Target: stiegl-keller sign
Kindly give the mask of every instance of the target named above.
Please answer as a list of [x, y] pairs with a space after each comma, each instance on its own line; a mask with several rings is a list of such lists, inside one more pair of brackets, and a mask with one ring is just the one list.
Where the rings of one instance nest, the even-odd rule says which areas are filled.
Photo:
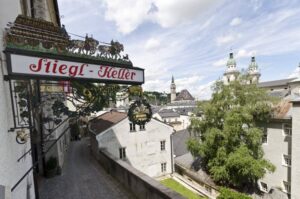
[[69, 61], [58, 59], [53, 59], [41, 57], [36, 57], [25, 55], [14, 54], [10, 54], [10, 62], [8, 65], [8, 69], [9, 75], [16, 76], [28, 77], [32, 77], [47, 78], [52, 80], [61, 79], [72, 79], [93, 80], [97, 82], [128, 83], [129, 84], [140, 84], [144, 83], [144, 70], [140, 68], [134, 67], [129, 68], [114, 66], [107, 64], [98, 64], [85, 62]]
[[128, 112], [128, 116], [130, 121], [135, 124], [142, 125], [143, 125], [151, 120], [152, 114], [152, 112], [150, 104], [144, 99], [140, 100], [138, 100], [131, 104], [129, 109]]

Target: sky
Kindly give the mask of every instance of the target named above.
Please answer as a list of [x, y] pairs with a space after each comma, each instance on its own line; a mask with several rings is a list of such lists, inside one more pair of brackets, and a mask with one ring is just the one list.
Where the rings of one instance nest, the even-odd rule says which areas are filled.
[[[185, 0], [58, 0], [61, 20], [69, 33], [85, 36], [87, 34], [102, 42], [109, 42], [113, 39], [124, 44], [124, 54], [128, 54], [134, 66], [145, 68], [145, 79], [144, 90], [151, 91], [170, 92], [171, 77], [174, 76], [177, 90], [188, 89], [196, 99], [209, 99], [211, 95], [211, 87], [215, 81], [221, 78], [226, 68], [226, 63], [229, 53], [233, 52], [239, 69], [246, 69], [250, 62], [251, 56], [255, 56], [261, 73], [261, 81], [267, 81], [292, 77], [298, 74], [298, 67], [300, 60], [300, 0]], [[72, 39], [79, 39], [75, 36], [71, 35]]]

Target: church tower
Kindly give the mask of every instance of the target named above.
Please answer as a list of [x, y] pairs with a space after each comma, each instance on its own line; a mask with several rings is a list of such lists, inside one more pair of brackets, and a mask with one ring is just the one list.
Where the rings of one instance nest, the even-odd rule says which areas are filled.
[[248, 68], [248, 75], [249, 77], [248, 84], [257, 83], [259, 82], [259, 79], [261, 75], [258, 69], [258, 66], [255, 60], [255, 59], [254, 55], [252, 58], [251, 56], [251, 61]]
[[239, 74], [239, 72], [237, 68], [236, 67], [236, 62], [233, 56], [233, 55], [232, 51], [229, 55], [229, 58], [226, 65], [227, 67], [226, 71], [225, 72], [223, 75], [223, 81], [225, 85], [226, 83], [226, 85], [233, 81], [234, 81], [238, 78]]
[[172, 75], [172, 81], [171, 82], [170, 89], [171, 93], [170, 91], [171, 95], [171, 103], [174, 102], [175, 98], [176, 100], [176, 86], [174, 81], [174, 77]]

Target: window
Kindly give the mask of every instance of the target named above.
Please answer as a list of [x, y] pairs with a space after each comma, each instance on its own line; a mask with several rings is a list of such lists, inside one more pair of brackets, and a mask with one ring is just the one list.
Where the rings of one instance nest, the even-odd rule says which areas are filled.
[[161, 171], [162, 173], [166, 172], [166, 163], [161, 163]]
[[161, 151], [165, 151], [166, 149], [165, 150], [165, 145], [166, 141], [164, 140], [162, 141], [160, 141], [160, 145]]
[[289, 193], [290, 193], [291, 189], [291, 186], [289, 182], [283, 181], [283, 183], [284, 187], [283, 185], [284, 189], [283, 191]]
[[260, 187], [262, 191], [267, 192], [268, 192], [268, 187], [266, 183], [262, 182], [260, 182]]
[[119, 155], [120, 159], [125, 159], [126, 157], [126, 147], [122, 147], [120, 148], [119, 149]]
[[283, 165], [286, 166], [291, 166], [291, 156], [289, 155], [283, 155]]
[[135, 124], [131, 123], [130, 124], [130, 130], [131, 132], [136, 131], [135, 126]]
[[268, 135], [267, 128], [263, 128], [262, 142], [264, 144], [266, 144], [268, 141]]
[[291, 124], [283, 124], [283, 132], [285, 136], [292, 136], [292, 129]]
[[140, 125], [140, 131], [145, 130], [145, 125], [143, 124], [144, 125]]

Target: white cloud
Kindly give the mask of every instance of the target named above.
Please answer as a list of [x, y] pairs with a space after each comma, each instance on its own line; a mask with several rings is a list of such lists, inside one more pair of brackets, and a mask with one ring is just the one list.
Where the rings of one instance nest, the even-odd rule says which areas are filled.
[[107, 20], [114, 21], [116, 24], [118, 31], [123, 33], [126, 34], [131, 32], [134, 30], [148, 18], [148, 13], [151, 8], [151, 0], [142, 0], [144, 1], [136, 0], [105, 0], [105, 6], [106, 8], [105, 13], [105, 17]]
[[187, 89], [191, 87], [195, 87], [194, 86], [199, 84], [200, 82], [204, 77], [201, 75], [193, 75], [189, 76], [180, 78], [176, 78], [175, 76], [175, 82], [177, 86], [178, 90], [179, 91], [183, 89]]
[[217, 67], [221, 66], [225, 66], [227, 61], [227, 58], [222, 58], [224, 59], [220, 59], [214, 62], [213, 61], [213, 66], [217, 66]]
[[219, 46], [230, 43], [235, 44], [233, 43], [238, 42], [238, 40], [242, 38], [242, 34], [240, 33], [231, 33], [229, 34], [220, 36], [216, 38], [216, 42], [218, 46]]
[[300, 65], [299, 63], [299, 67], [296, 68], [288, 77], [288, 78], [292, 78], [296, 77], [300, 78]]
[[240, 49], [240, 51], [239, 49], [235, 57], [238, 58], [251, 57], [256, 55], [257, 53], [257, 51], [255, 50], [248, 51], [244, 49]]
[[157, 50], [160, 46], [160, 42], [161, 43], [158, 39], [152, 38], [151, 38], [147, 40], [145, 45], [145, 49], [149, 51]]
[[263, 1], [261, 0], [252, 0], [250, 1], [253, 6], [253, 10], [256, 11], [262, 7]]
[[135, 30], [138, 26], [147, 21], [151, 21], [158, 24], [163, 27], [167, 28], [176, 26], [183, 23], [190, 22], [197, 17], [202, 14], [218, 2], [219, 3], [221, 2], [217, 0], [184, 0], [186, 1], [178, 0], [163, 0], [165, 1], [157, 0], [104, 0], [105, 9], [105, 16], [107, 20], [115, 22], [117, 27], [118, 31], [122, 33], [127, 34]]
[[199, 15], [204, 13], [209, 8], [216, 4], [217, 0], [183, 0], [185, 1], [179, 0], [154, 0], [155, 4], [158, 8], [158, 12], [156, 13], [155, 18], [156, 22], [162, 26], [163, 27], [172, 27], [182, 23], [187, 22], [193, 19], [196, 19]]
[[230, 26], [237, 26], [241, 24], [242, 20], [241, 18], [237, 17], [235, 19], [234, 17], [230, 23]]
[[195, 97], [200, 100], [206, 100], [211, 99], [211, 97], [213, 90], [212, 92], [212, 87], [215, 82], [216, 81], [212, 81], [210, 82], [209, 82], [205, 84], [199, 85], [195, 91], [194, 92], [196, 93]]
[[234, 36], [232, 35], [228, 35], [224, 36], [221, 36], [216, 38], [217, 45], [221, 45], [229, 43], [233, 41], [234, 40]]

